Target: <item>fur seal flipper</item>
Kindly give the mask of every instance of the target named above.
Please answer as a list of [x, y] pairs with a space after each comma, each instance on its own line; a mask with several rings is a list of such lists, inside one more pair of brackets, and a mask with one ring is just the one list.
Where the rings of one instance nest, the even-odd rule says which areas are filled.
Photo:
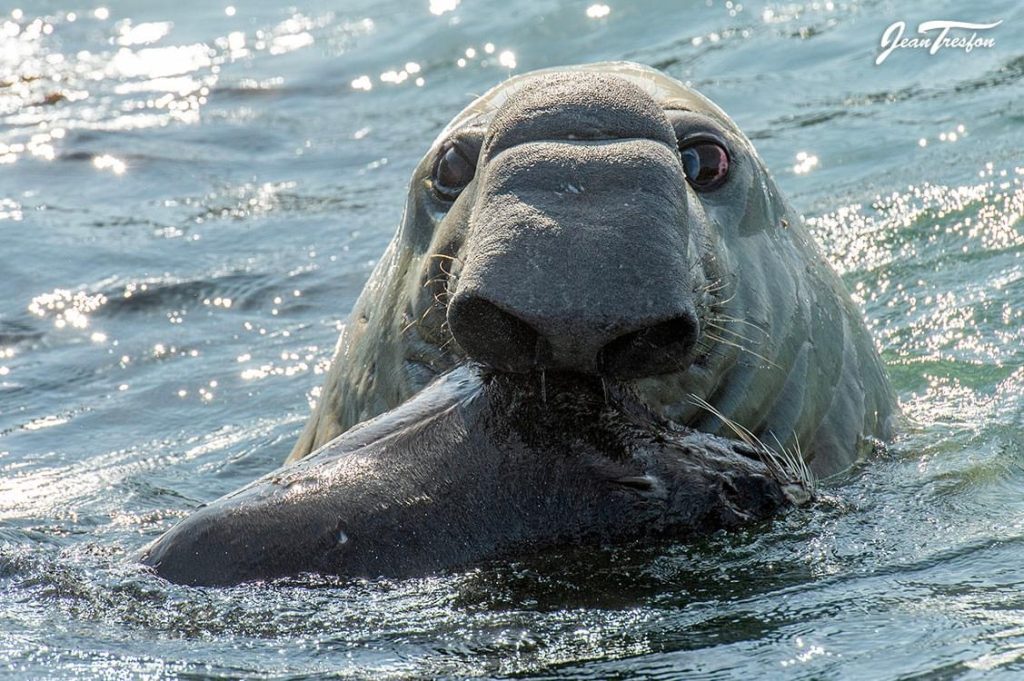
[[762, 459], [764, 454], [739, 442], [695, 431], [673, 431], [650, 422], [645, 414], [616, 399], [606, 404], [602, 393], [572, 379], [546, 378], [546, 405], [530, 380], [482, 376], [472, 367], [462, 367], [442, 377], [401, 407], [350, 431], [297, 464], [271, 474], [199, 510], [148, 547], [141, 559], [170, 581], [195, 585], [221, 585], [288, 576], [306, 572], [356, 577], [409, 576], [564, 544], [690, 537], [768, 517], [792, 502], [794, 489], [806, 489], [797, 471], [785, 471]]

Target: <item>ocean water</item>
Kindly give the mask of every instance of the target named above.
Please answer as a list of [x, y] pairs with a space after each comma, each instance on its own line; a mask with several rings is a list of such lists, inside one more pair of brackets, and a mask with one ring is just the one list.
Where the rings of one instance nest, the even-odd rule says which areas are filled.
[[[131, 0], [2, 0], [0, 15], [0, 676], [35, 678], [801, 678], [1020, 678], [1024, 665], [1024, 14], [1019, 2], [750, 1], [360, 0], [180, 0], [174, 4]], [[625, 58], [660, 67], [716, 100], [746, 131], [864, 310], [909, 420], [892, 448], [823, 490], [818, 502], [760, 526], [691, 544], [559, 553], [420, 579], [341, 582], [314, 579], [223, 589], [190, 589], [167, 584], [134, 566], [132, 554], [194, 508], [278, 466], [289, 451], [322, 380], [340, 325], [401, 216], [408, 175], [439, 130], [472, 96], [513, 74], [545, 66]], [[989, 49], [897, 50], [876, 66], [881, 33], [902, 18], [910, 37], [921, 20], [950, 19], [1003, 25], [979, 34], [996, 39]]]

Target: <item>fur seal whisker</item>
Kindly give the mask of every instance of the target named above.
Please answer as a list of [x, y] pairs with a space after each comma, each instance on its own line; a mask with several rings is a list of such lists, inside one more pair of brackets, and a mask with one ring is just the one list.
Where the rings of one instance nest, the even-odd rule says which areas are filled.
[[700, 290], [706, 293], [714, 293], [723, 290], [730, 285], [724, 278], [719, 278], [709, 282], [702, 288]]
[[732, 295], [724, 299], [716, 300], [712, 307], [722, 308], [729, 304], [736, 298], [737, 292], [733, 291]]
[[774, 433], [772, 435], [778, 445], [778, 450], [771, 448], [744, 426], [727, 417], [719, 410], [702, 398], [691, 393], [689, 397], [693, 404], [704, 409], [717, 418], [743, 442], [759, 453], [764, 464], [782, 481], [796, 482], [806, 489], [809, 496], [813, 497], [816, 484], [814, 476], [801, 457], [797, 462], [790, 452], [783, 447]]
[[421, 324], [426, 318], [432, 310], [433, 306], [426, 308], [422, 314], [417, 318], [411, 321], [401, 329], [400, 333], [404, 334], [412, 328], [417, 326]]
[[448, 259], [446, 260], [461, 262], [461, 259], [456, 256], [440, 253], [427, 254], [426, 258], [431, 259], [437, 258], [438, 259]]
[[773, 431], [771, 434], [777, 445], [779, 454], [784, 458], [785, 470], [792, 472], [798, 480], [806, 484], [813, 494], [816, 484], [813, 474], [808, 467], [800, 449], [798, 435], [793, 431], [794, 445], [792, 450], [785, 448], [776, 434]]
[[441, 283], [447, 283], [448, 277], [443, 275], [439, 275], [426, 280], [425, 280], [422, 286], [424, 288], [433, 285]]
[[[780, 368], [775, 362], [743, 345], [744, 342], [750, 345], [755, 345], [755, 341], [732, 329], [724, 327], [709, 320], [706, 325], [722, 333], [731, 334], [735, 339], [732, 343], [733, 345], [765, 362], [770, 366], [774, 368]], [[729, 341], [720, 336], [708, 333], [709, 337], [719, 341], [728, 343]], [[769, 336], [765, 334], [766, 340]]]

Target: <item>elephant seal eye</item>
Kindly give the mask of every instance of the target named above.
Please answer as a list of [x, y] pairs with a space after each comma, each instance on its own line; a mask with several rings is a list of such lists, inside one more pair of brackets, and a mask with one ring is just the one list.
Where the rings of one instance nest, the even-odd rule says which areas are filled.
[[447, 142], [442, 148], [433, 172], [432, 185], [435, 192], [441, 199], [453, 202], [473, 178], [475, 173], [475, 165], [458, 145], [453, 142]]
[[709, 191], [718, 188], [726, 179], [729, 168], [729, 157], [724, 147], [715, 141], [705, 140], [694, 141], [680, 145], [680, 151], [684, 172], [689, 183], [698, 191]]

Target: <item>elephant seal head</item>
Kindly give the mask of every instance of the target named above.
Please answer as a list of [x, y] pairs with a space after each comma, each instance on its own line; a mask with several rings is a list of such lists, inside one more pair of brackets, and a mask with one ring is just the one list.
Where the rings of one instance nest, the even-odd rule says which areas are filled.
[[529, 73], [510, 79], [471, 103], [444, 129], [414, 171], [403, 221], [357, 302], [342, 333], [318, 403], [290, 458], [300, 458], [354, 425], [405, 402], [441, 373], [471, 361], [493, 372], [542, 379], [553, 371], [598, 376], [610, 390], [629, 390], [662, 420], [708, 432], [751, 436], [799, 453], [817, 475], [827, 475], [849, 467], [876, 437], [887, 437], [896, 403], [870, 337], [842, 285], [776, 187], [749, 140], [720, 108], [687, 86], [653, 69], [630, 63], [607, 63]]

